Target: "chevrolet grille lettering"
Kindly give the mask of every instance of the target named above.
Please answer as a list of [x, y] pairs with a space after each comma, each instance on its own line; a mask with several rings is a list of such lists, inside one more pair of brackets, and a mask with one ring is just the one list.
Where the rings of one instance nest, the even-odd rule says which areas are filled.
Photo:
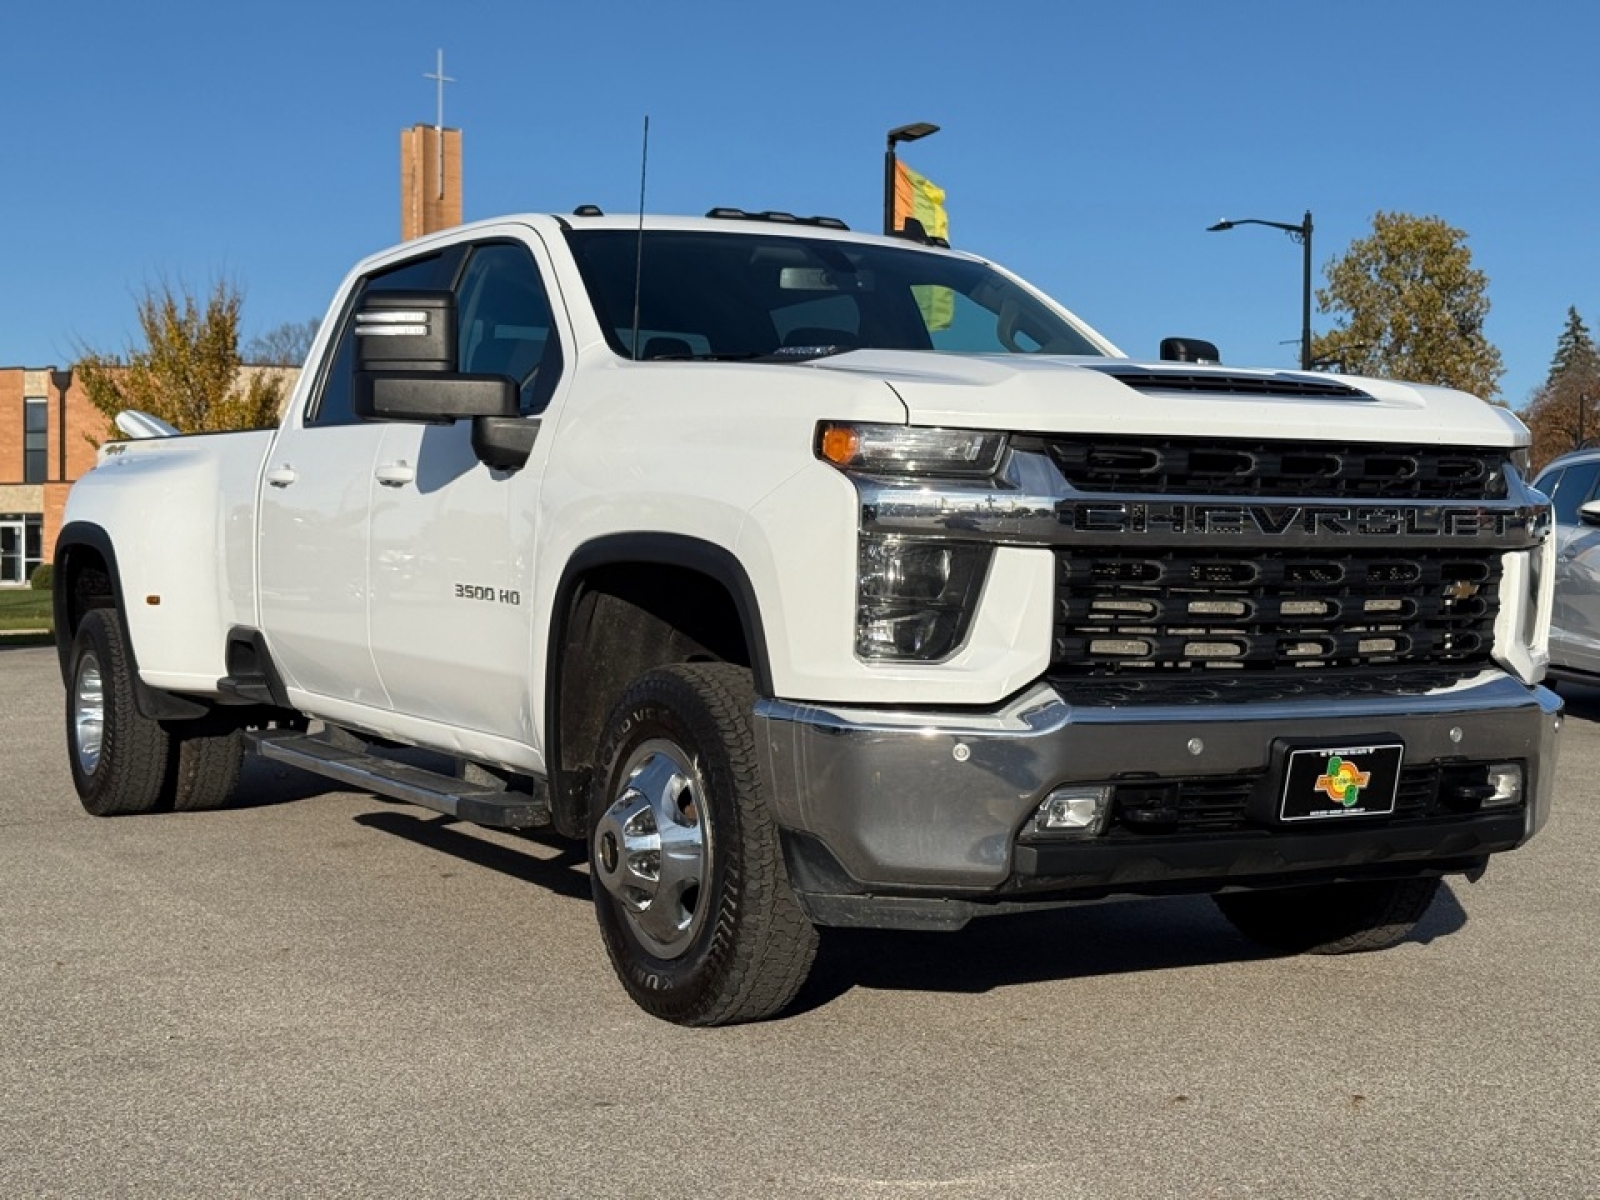
[[1076, 532], [1118, 534], [1263, 535], [1269, 537], [1290, 534], [1369, 537], [1426, 536], [1469, 539], [1484, 536], [1499, 536], [1530, 525], [1534, 516], [1526, 511], [1482, 508], [1404, 507], [1373, 505], [1255, 505], [1143, 501], [1121, 502], [1067, 502], [1057, 507], [1058, 522]]

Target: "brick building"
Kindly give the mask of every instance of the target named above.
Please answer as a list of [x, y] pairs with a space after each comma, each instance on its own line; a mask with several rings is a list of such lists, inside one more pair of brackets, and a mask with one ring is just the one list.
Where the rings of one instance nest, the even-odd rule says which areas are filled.
[[[72, 369], [0, 368], [0, 587], [26, 585], [36, 565], [51, 562], [70, 484], [94, 466], [99, 445], [122, 436], [90, 401]], [[268, 374], [279, 379], [284, 404], [293, 392], [300, 373], [298, 368], [244, 365], [239, 372], [241, 386], [254, 374]]]
[[26, 584], [35, 566], [51, 560], [69, 485], [94, 465], [97, 447], [108, 435], [108, 421], [91, 403], [71, 370], [0, 368], [0, 587]]

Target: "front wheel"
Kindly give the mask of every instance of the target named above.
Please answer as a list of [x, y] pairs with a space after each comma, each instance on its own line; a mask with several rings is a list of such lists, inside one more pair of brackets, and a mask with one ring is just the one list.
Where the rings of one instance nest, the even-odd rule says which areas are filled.
[[650, 671], [632, 684], [609, 715], [600, 746], [590, 815], [592, 884], [600, 928], [615, 971], [632, 998], [650, 1014], [682, 1025], [707, 1026], [763, 1019], [784, 1009], [802, 986], [817, 950], [817, 933], [798, 906], [781, 860], [777, 831], [765, 801], [749, 717], [755, 700], [748, 671], [728, 664], [686, 664]]
[[73, 781], [84, 808], [93, 815], [102, 816], [148, 812], [163, 804], [170, 749], [169, 735], [159, 722], [142, 716], [135, 702], [132, 670], [121, 625], [113, 609], [101, 608], [86, 613], [76, 633], [70, 657], [66, 709], [67, 736]]
[[1363, 881], [1254, 892], [1221, 893], [1212, 897], [1219, 909], [1241, 934], [1268, 949], [1285, 953], [1337, 954], [1384, 949], [1405, 939], [1424, 915], [1438, 893], [1439, 878]]

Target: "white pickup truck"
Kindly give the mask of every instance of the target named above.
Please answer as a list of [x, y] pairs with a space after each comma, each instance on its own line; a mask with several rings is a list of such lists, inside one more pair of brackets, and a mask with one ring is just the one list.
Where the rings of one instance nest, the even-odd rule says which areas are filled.
[[714, 1025], [779, 1013], [804, 983], [822, 926], [953, 929], [976, 917], [1121, 896], [1208, 892], [1242, 933], [1279, 951], [1375, 949], [1405, 937], [1449, 873], [1471, 876], [1537, 832], [1549, 810], [1561, 705], [1541, 686], [1552, 593], [1548, 504], [1523, 481], [1527, 431], [1506, 411], [1449, 389], [1288, 371], [1224, 368], [1207, 345], [1170, 340], [1160, 361], [1133, 362], [1066, 310], [990, 262], [917, 239], [854, 235], [835, 220], [716, 209], [704, 219], [611, 218], [591, 208], [462, 226], [360, 262], [339, 290], [279, 430], [115, 442], [72, 491], [55, 559], [56, 617], [74, 781], [95, 815], [219, 805], [229, 797], [245, 749], [463, 820], [586, 842], [600, 929], [620, 980], [641, 1007], [671, 1022]]

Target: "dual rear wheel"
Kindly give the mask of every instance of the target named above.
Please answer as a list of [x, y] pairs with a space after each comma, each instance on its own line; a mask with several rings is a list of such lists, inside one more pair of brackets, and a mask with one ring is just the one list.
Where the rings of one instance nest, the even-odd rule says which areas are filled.
[[226, 803], [238, 779], [244, 748], [242, 729], [222, 717], [204, 717], [193, 721], [163, 722], [143, 716], [136, 705], [131, 661], [122, 627], [113, 609], [100, 608], [86, 613], [76, 633], [69, 662], [66, 721], [73, 781], [85, 810], [96, 816], [213, 808]]

